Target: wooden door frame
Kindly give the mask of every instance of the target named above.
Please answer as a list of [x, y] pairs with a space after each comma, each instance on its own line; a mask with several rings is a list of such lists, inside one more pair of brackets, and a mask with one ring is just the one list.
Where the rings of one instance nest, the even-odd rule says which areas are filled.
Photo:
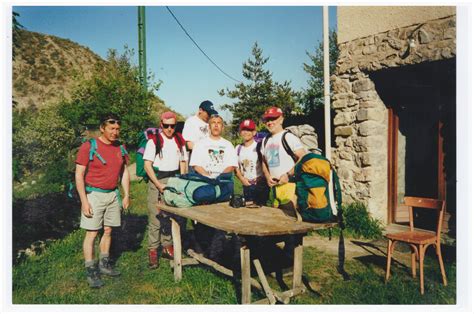
[[[387, 189], [388, 193], [387, 208], [388, 206], [387, 220], [388, 224], [395, 222], [395, 211], [398, 205], [398, 142], [399, 118], [393, 108], [389, 107], [388, 111], [388, 172]], [[437, 149], [438, 155], [438, 168], [437, 166], [438, 174], [438, 199], [446, 200], [446, 178], [444, 166], [444, 161], [445, 153], [443, 147], [443, 139], [441, 131], [443, 124], [438, 118], [438, 145]]]
[[387, 182], [388, 198], [388, 207], [387, 220], [388, 224], [393, 223], [395, 216], [395, 211], [397, 207], [398, 181], [398, 175], [397, 171], [398, 167], [398, 139], [399, 119], [393, 108], [389, 107], [388, 110], [388, 178]]

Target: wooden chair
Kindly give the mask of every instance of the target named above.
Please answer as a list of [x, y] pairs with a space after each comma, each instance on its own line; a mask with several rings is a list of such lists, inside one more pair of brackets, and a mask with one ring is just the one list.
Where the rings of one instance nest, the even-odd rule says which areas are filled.
[[[424, 277], [423, 266], [426, 249], [431, 245], [435, 246], [441, 272], [443, 284], [446, 286], [447, 282], [444, 266], [441, 253], [441, 245], [440, 240], [442, 223], [446, 205], [445, 201], [434, 199], [414, 197], [405, 197], [404, 202], [409, 211], [409, 217], [410, 231], [387, 234], [388, 241], [387, 254], [387, 265], [385, 282], [387, 282], [390, 276], [390, 271], [391, 259], [396, 242], [404, 242], [410, 245], [412, 251], [411, 258], [412, 276], [416, 279], [416, 258], [419, 258], [420, 284], [420, 288], [421, 294], [424, 294]], [[436, 209], [438, 212], [438, 218], [436, 232], [425, 230], [414, 230], [413, 213], [413, 207]]]

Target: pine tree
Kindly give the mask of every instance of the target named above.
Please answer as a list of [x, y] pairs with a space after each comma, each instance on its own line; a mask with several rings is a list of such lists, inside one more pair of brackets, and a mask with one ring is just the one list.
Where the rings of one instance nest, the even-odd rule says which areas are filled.
[[291, 89], [289, 80], [282, 83], [274, 82], [272, 78], [272, 73], [264, 68], [270, 57], [264, 58], [262, 50], [256, 42], [252, 48], [252, 57], [247, 60], [243, 65], [243, 77], [250, 82], [246, 84], [242, 82], [236, 85], [234, 90], [225, 89], [218, 92], [222, 96], [227, 95], [228, 97], [237, 100], [232, 104], [226, 104], [221, 107], [230, 111], [233, 115], [233, 119], [232, 123], [235, 131], [240, 123], [244, 119], [250, 118], [258, 123], [262, 115], [267, 108], [273, 106], [278, 106], [288, 115], [297, 108], [296, 97], [296, 93]]
[[[311, 64], [304, 63], [303, 66], [304, 71], [310, 74], [310, 78], [307, 82], [308, 86], [301, 94], [299, 100], [300, 105], [305, 113], [308, 114], [312, 112], [317, 108], [324, 105], [324, 59], [323, 42], [319, 42], [319, 46], [316, 47], [314, 55], [307, 52], [306, 53], [311, 60]], [[329, 52], [330, 74], [334, 73], [339, 52], [337, 46], [337, 34], [335, 30], [331, 30], [329, 36]]]
[[16, 53], [15, 48], [16, 50], [19, 46], [18, 40], [19, 32], [20, 30], [24, 28], [18, 21], [17, 17], [21, 16], [16, 12], [13, 11], [12, 16], [12, 39], [13, 47], [12, 54], [13, 60], [15, 59], [15, 55]]

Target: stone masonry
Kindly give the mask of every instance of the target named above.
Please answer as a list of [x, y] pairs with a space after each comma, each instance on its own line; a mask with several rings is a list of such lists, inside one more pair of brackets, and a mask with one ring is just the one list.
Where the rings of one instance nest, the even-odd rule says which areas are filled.
[[387, 222], [387, 209], [388, 149], [387, 145], [388, 133], [388, 109], [378, 95], [376, 86], [370, 79], [368, 74], [373, 71], [430, 61], [454, 58], [456, 54], [456, 22], [455, 15], [441, 19], [429, 21], [424, 23], [396, 29], [343, 43], [339, 45], [340, 53], [335, 74], [331, 76], [332, 88], [332, 108], [337, 112], [333, 122], [336, 147], [332, 149], [333, 162], [340, 178], [344, 203], [360, 201], [366, 204], [371, 215], [385, 223]]

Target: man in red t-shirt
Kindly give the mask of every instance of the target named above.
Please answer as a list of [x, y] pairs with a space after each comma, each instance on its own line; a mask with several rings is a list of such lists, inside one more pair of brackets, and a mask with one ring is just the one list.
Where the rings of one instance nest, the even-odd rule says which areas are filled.
[[[86, 233], [83, 244], [83, 249], [88, 282], [91, 288], [100, 288], [103, 284], [100, 278], [100, 274], [112, 276], [117, 276], [121, 273], [112, 268], [109, 256], [112, 227], [119, 227], [121, 223], [121, 208], [128, 208], [130, 201], [129, 197], [130, 177], [126, 164], [128, 163], [128, 155], [124, 147], [118, 141], [120, 130], [120, 121], [116, 115], [108, 114], [101, 120], [100, 129], [101, 134], [98, 138], [85, 142], [80, 148], [77, 156], [75, 177], [77, 189], [81, 200], [81, 228], [86, 229]], [[105, 228], [99, 244], [100, 252], [100, 258], [98, 267], [94, 259], [94, 243], [98, 233], [101, 228]], [[120, 180], [124, 193], [122, 201], [117, 187]], [[92, 152], [92, 161], [90, 159]]]

